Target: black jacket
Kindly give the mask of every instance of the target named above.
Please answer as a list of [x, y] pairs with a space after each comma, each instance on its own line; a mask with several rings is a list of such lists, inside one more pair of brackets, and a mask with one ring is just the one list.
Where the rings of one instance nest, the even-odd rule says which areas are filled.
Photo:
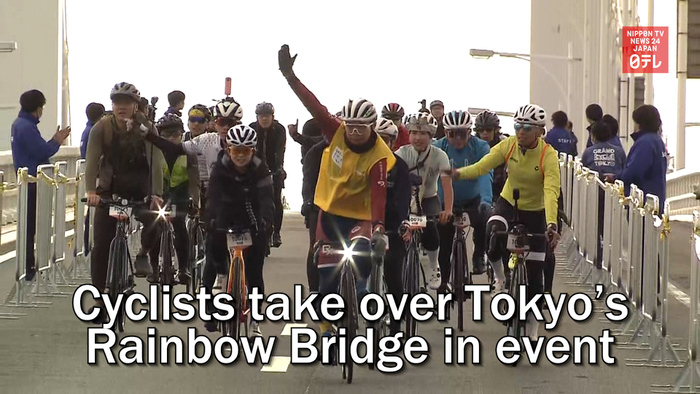
[[398, 231], [402, 222], [408, 218], [411, 200], [411, 187], [409, 179], [409, 169], [407, 163], [395, 154], [396, 161], [395, 165], [388, 174], [387, 179], [387, 204], [385, 214], [385, 227], [387, 231]]
[[320, 170], [321, 162], [324, 149], [330, 145], [324, 139], [309, 149], [306, 155], [302, 168], [303, 173], [302, 190], [303, 203], [313, 203], [317, 182]]
[[[267, 166], [259, 157], [253, 157], [248, 170], [245, 174], [239, 173], [225, 151], [221, 151], [210, 175], [209, 185], [207, 191], [207, 211], [209, 215], [208, 219], [209, 225], [213, 221], [216, 228], [223, 228], [243, 226], [250, 229], [255, 233], [269, 230], [262, 226], [268, 227], [272, 225], [274, 209], [272, 176]], [[248, 211], [248, 206], [253, 210], [253, 219]]]
[[267, 165], [270, 171], [274, 173], [284, 167], [284, 158], [286, 147], [286, 130], [284, 126], [275, 120], [269, 130], [264, 130], [257, 121], [248, 125], [258, 133], [257, 150], [257, 154]]

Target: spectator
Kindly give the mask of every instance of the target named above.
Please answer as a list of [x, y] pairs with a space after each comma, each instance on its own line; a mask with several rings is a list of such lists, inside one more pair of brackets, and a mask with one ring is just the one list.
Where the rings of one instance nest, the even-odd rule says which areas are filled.
[[587, 148], [593, 145], [590, 134], [592, 125], [596, 122], [602, 120], [603, 116], [603, 111], [599, 104], [590, 104], [585, 111], [587, 119], [589, 123], [587, 130], [589, 133], [586, 148]]
[[552, 130], [549, 130], [545, 137], [545, 141], [560, 153], [564, 153], [568, 155], [575, 156], [576, 151], [575, 142], [571, 137], [572, 133], [565, 128], [568, 123], [568, 117], [566, 113], [562, 111], [553, 112], [551, 119], [553, 126]]
[[[11, 147], [15, 171], [24, 167], [28, 168], [28, 174], [37, 176], [37, 166], [49, 163], [50, 157], [57, 153], [60, 146], [70, 133], [70, 126], [64, 129], [57, 127], [57, 131], [49, 141], [44, 140], [37, 126], [43, 113], [43, 108], [46, 103], [46, 97], [38, 90], [31, 90], [22, 94], [20, 98], [20, 110], [17, 118], [13, 123], [11, 129]], [[29, 183], [28, 190], [26, 248], [27, 252], [26, 261], [26, 281], [32, 281], [36, 273], [34, 249], [34, 242], [36, 227], [36, 183]]]
[[430, 103], [430, 111], [433, 116], [438, 121], [438, 127], [436, 132], [433, 138], [436, 140], [442, 139], [445, 135], [443, 123], [444, 109], [444, 105], [442, 101], [438, 100], [435, 100]]
[[[81, 158], [86, 160], [86, 154], [90, 131], [95, 124], [105, 115], [105, 108], [102, 104], [93, 102], [88, 105], [86, 109], [86, 113], [88, 121], [81, 137], [80, 146]], [[85, 217], [84, 232], [84, 256], [89, 255], [89, 227], [90, 213], [89, 209]]]
[[149, 102], [147, 98], [143, 97], [141, 97], [141, 98], [138, 105], [138, 111], [145, 115], [148, 119], [149, 115]]
[[625, 194], [629, 196], [630, 185], [634, 184], [646, 194], [652, 194], [658, 196], [660, 209], [663, 209], [666, 195], [666, 178], [667, 162], [665, 145], [658, 132], [661, 126], [660, 114], [653, 105], [642, 105], [633, 112], [634, 132], [631, 136], [634, 142], [629, 152], [625, 167], [616, 177], [624, 182]]
[[250, 127], [257, 131], [258, 139], [256, 152], [259, 156], [267, 165], [273, 176], [274, 188], [274, 199], [275, 209], [271, 247], [278, 247], [282, 244], [281, 237], [281, 229], [283, 218], [283, 208], [281, 195], [286, 177], [286, 173], [283, 168], [284, 164], [284, 156], [286, 148], [286, 131], [283, 125], [274, 119], [274, 108], [272, 104], [264, 102], [256, 105], [256, 111], [257, 121], [250, 124]]
[[182, 91], [176, 90], [169, 93], [167, 97], [169, 104], [169, 108], [165, 112], [166, 115], [170, 113], [177, 115], [179, 117], [183, 116], [181, 112], [185, 106], [185, 100], [186, 96]]
[[610, 130], [611, 134], [609, 141], [612, 144], [618, 146], [621, 148], [623, 147], [619, 138], [619, 124], [617, 120], [612, 116], [607, 114], [602, 117], [602, 122], [606, 124]]
[[288, 131], [291, 138], [296, 142], [301, 145], [301, 163], [304, 163], [307, 152], [314, 146], [323, 140], [320, 127], [315, 119], [312, 118], [305, 123], [302, 130], [302, 134], [298, 134], [298, 123], [288, 125]]
[[[612, 141], [612, 131], [604, 120], [594, 124], [591, 131], [592, 141], [595, 144], [585, 150], [581, 160], [583, 165], [591, 170], [596, 171], [602, 180], [612, 174], [619, 173], [624, 168], [626, 157], [625, 153], [622, 147], [615, 145]], [[599, 188], [598, 193], [598, 241], [597, 266], [601, 268], [602, 256], [602, 249], [604, 214], [604, 202], [605, 194], [604, 190]]]
[[570, 119], [567, 123], [566, 129], [568, 130], [572, 139], [573, 155], [574, 157], [579, 155], [578, 154], [578, 139], [573, 131], [573, 125]]

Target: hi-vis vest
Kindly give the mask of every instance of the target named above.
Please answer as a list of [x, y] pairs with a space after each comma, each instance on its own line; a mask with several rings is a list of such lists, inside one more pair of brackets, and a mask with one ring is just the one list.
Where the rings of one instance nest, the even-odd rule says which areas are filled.
[[368, 182], [371, 168], [382, 159], [386, 159], [387, 165], [387, 172], [393, 168], [396, 160], [392, 152], [381, 138], [377, 138], [374, 147], [370, 150], [361, 154], [351, 151], [345, 142], [345, 125], [343, 122], [336, 132], [329, 146], [324, 150], [314, 198], [314, 203], [323, 211], [332, 214], [358, 220], [371, 220], [371, 187]]
[[187, 164], [188, 164], [186, 155], [180, 155], [177, 159], [173, 166], [172, 174], [167, 163], [164, 159], [163, 162], [163, 177], [164, 181], [163, 183], [165, 195], [171, 196], [172, 192], [178, 191], [183, 188], [187, 189], [187, 183], [189, 179]]

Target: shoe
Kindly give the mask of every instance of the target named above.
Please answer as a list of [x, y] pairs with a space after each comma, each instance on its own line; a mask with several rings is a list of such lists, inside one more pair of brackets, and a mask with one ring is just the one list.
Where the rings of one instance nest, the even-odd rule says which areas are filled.
[[154, 272], [150, 264], [149, 259], [147, 255], [137, 255], [134, 262], [134, 276], [141, 278], [146, 277]]
[[209, 332], [214, 332], [218, 331], [217, 322], [213, 320], [211, 320], [204, 323], [204, 325], [205, 329]]
[[36, 270], [35, 267], [31, 267], [26, 270], [25, 281], [27, 282], [31, 282], [33, 281], [36, 274]]
[[181, 271], [179, 271], [177, 275], [177, 280], [179, 284], [188, 284], [190, 279], [189, 273], [185, 270]]
[[251, 329], [253, 336], [257, 337], [261, 337], [263, 336], [258, 322], [254, 321], [251, 324]]
[[227, 279], [228, 279], [228, 275], [217, 274], [216, 276], [216, 280], [214, 281], [214, 285], [213, 289], [216, 290], [220, 290], [216, 293], [223, 291], [223, 289], [226, 285]]
[[486, 272], [486, 266], [485, 266], [483, 253], [479, 253], [481, 254], [475, 254], [473, 257], [473, 270], [472, 274], [475, 275], [480, 275]]
[[272, 241], [271, 246], [277, 248], [282, 244], [281, 236], [279, 232], [275, 232], [272, 237]]
[[539, 322], [535, 319], [534, 315], [530, 314], [527, 319], [526, 324], [526, 334], [531, 340], [532, 342], [537, 341], [538, 337], [538, 332]]
[[432, 290], [436, 290], [440, 287], [441, 283], [441, 276], [440, 269], [439, 267], [435, 269], [434, 269], [431, 276], [429, 283], [429, 288]]
[[[337, 344], [333, 343], [335, 344], [330, 345], [329, 350], [329, 363], [323, 365], [332, 366], [336, 366], [337, 364]], [[322, 337], [331, 337], [333, 336], [333, 332], [331, 331], [327, 331], [322, 334]]]
[[160, 279], [158, 273], [151, 273], [147, 275], [147, 281], [152, 284], [156, 284], [159, 283]]
[[494, 279], [493, 289], [492, 292], [492, 296], [499, 294], [504, 292], [506, 287], [504, 281], [498, 279]]

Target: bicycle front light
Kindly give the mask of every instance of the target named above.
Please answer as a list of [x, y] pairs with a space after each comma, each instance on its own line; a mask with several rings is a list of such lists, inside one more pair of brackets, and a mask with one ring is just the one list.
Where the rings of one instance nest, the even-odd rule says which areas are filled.
[[164, 219], [166, 218], [167, 214], [165, 207], [158, 207], [158, 212], [157, 210], [158, 217], [157, 215], [157, 220]]

